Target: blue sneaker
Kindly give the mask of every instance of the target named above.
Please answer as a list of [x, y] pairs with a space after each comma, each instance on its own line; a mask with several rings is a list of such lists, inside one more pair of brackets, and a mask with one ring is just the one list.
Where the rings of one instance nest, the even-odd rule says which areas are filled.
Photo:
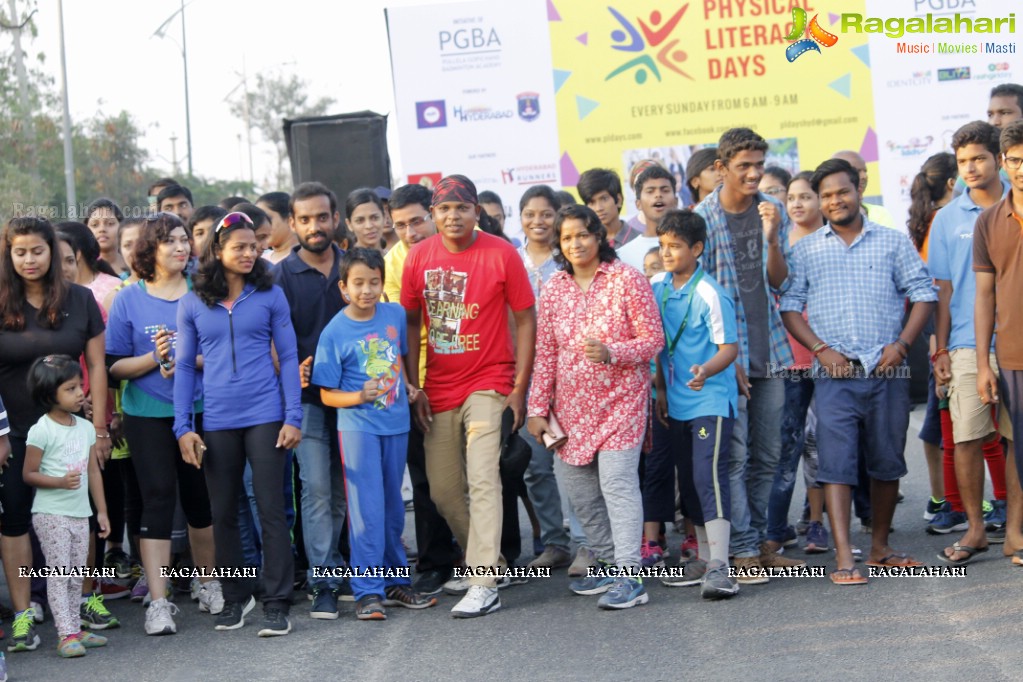
[[795, 527], [790, 525], [786, 526], [781, 544], [782, 547], [791, 547], [798, 544], [798, 535]]
[[804, 549], [805, 553], [810, 554], [824, 553], [829, 551], [829, 535], [827, 530], [821, 522], [814, 521], [809, 524], [806, 535], [806, 541]]
[[927, 527], [926, 532], [934, 535], [965, 531], [968, 527], [968, 523], [967, 518], [964, 512], [947, 511], [938, 513]]
[[569, 586], [570, 590], [577, 594], [587, 596], [601, 594], [610, 590], [616, 579], [614, 576], [604, 574], [602, 570], [610, 568], [609, 564], [602, 560], [598, 560], [597, 564], [592, 570], [596, 572], [594, 575], [588, 575], [571, 582]]
[[626, 609], [649, 602], [649, 597], [640, 578], [617, 577], [608, 591], [598, 599], [598, 607], [605, 610], [616, 609]]
[[945, 499], [936, 502], [933, 497], [930, 497], [927, 502], [925, 512], [923, 516], [924, 520], [931, 521], [934, 519], [935, 515], [941, 512], [947, 512], [951, 511], [950, 503]]
[[1006, 500], [991, 500], [992, 508], [990, 512], [984, 514], [985, 528], [988, 531], [1003, 530], [1007, 522], [1006, 509]]

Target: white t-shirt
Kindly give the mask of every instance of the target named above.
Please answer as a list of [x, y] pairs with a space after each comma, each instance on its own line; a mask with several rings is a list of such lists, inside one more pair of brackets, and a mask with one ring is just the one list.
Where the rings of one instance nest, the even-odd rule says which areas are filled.
[[642, 273], [645, 256], [650, 249], [659, 246], [659, 241], [658, 237], [648, 237], [640, 235], [618, 249], [617, 253], [620, 259], [625, 263], [637, 269]]

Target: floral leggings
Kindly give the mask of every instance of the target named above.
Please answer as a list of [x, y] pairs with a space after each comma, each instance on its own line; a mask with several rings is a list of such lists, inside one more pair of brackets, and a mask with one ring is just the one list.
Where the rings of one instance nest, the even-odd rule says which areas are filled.
[[[46, 565], [50, 570], [59, 569], [82, 571], [86, 568], [89, 541], [89, 519], [42, 513], [36, 513], [31, 517], [46, 560]], [[79, 633], [81, 629], [79, 605], [83, 580], [82, 576], [51, 575], [46, 578], [48, 599], [60, 639]]]

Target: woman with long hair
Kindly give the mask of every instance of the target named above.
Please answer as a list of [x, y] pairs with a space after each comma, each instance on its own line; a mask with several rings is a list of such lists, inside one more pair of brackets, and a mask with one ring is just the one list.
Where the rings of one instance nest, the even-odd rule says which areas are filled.
[[101, 257], [100, 245], [91, 230], [83, 223], [69, 221], [59, 223], [55, 226], [61, 239], [71, 244], [77, 263], [77, 278], [76, 283], [89, 289], [93, 294], [105, 315], [107, 311], [103, 304], [109, 294], [119, 286], [121, 281], [110, 264]]
[[911, 202], [907, 224], [910, 237], [926, 263], [927, 245], [931, 223], [935, 213], [952, 199], [953, 191], [958, 174], [957, 162], [954, 154], [947, 152], [940, 152], [929, 157], [923, 164], [920, 170], [913, 180], [910, 190]]
[[77, 358], [84, 354], [87, 368], [92, 378], [93, 408], [92, 418], [97, 434], [96, 453], [102, 467], [111, 454], [111, 440], [106, 420], [107, 380], [104, 359], [104, 324], [100, 310], [90, 290], [63, 279], [58, 240], [52, 225], [43, 218], [25, 217], [10, 220], [0, 238], [0, 396], [7, 410], [10, 426], [11, 457], [0, 473], [0, 551], [15, 614], [10, 651], [34, 650], [40, 639], [35, 633], [34, 610], [30, 606], [30, 578], [20, 575], [19, 567], [33, 565], [29, 535], [33, 490], [22, 478], [28, 429], [46, 412], [28, 394], [26, 381], [31, 364], [40, 356], [62, 354]]
[[[297, 345], [287, 300], [281, 289], [273, 284], [267, 262], [261, 258], [252, 220], [243, 213], [235, 212], [222, 217], [204, 245], [193, 291], [183, 294], [178, 305], [174, 387], [175, 433], [183, 460], [197, 468], [204, 467], [213, 518], [216, 564], [219, 569], [244, 566], [238, 526], [238, 500], [243, 488], [243, 474], [246, 462], [251, 466], [255, 495], [262, 527], [263, 564], [262, 569], [264, 617], [259, 636], [287, 635], [291, 628], [288, 617], [293, 586], [293, 560], [290, 535], [281, 498], [284, 454], [300, 442], [302, 417]], [[215, 621], [217, 631], [241, 628], [254, 605], [255, 578], [223, 578], [224, 608]], [[198, 355], [203, 357], [204, 437], [193, 417]], [[279, 358], [280, 374], [276, 370], [273, 353]]]
[[345, 205], [346, 225], [348, 229], [355, 237], [356, 242], [350, 246], [382, 250], [385, 245], [383, 238], [384, 220], [384, 210], [383, 203], [373, 190], [366, 188], [353, 190], [346, 199]]
[[[536, 339], [536, 358], [528, 405], [528, 430], [535, 439], [558, 436], [549, 419], [553, 412], [569, 439], [558, 451], [560, 462], [558, 476], [565, 488], [597, 560], [625, 572], [639, 570], [643, 512], [638, 473], [639, 458], [646, 427], [650, 396], [649, 364], [664, 344], [660, 316], [649, 284], [640, 272], [623, 264], [606, 239], [606, 230], [594, 211], [584, 206], [567, 206], [559, 212], [555, 222], [556, 257], [563, 269], [553, 274], [541, 292]], [[609, 572], [572, 582], [571, 589], [578, 594], [604, 594], [597, 605], [607, 609], [624, 609], [649, 601], [641, 581], [624, 573], [614, 578]]]
[[[173, 214], [163, 212], [143, 222], [131, 259], [140, 281], [125, 288], [116, 298], [110, 313], [106, 343], [107, 358], [112, 378], [125, 381], [122, 403], [124, 429], [142, 499], [140, 552], [151, 601], [146, 613], [145, 630], [150, 636], [176, 633], [173, 615], [177, 608], [166, 599], [168, 579], [160, 574], [161, 568], [171, 565], [171, 534], [176, 500], [180, 501], [189, 525], [189, 535], [196, 566], [208, 569], [214, 567], [213, 536], [209, 497], [202, 472], [186, 464], [180, 454], [173, 428], [175, 360], [172, 356], [178, 302], [192, 286], [185, 273], [191, 251], [191, 241], [181, 220]], [[200, 610], [218, 614], [224, 608], [220, 582], [206, 578], [200, 591]], [[197, 428], [201, 428], [202, 402], [200, 384], [195, 384], [192, 407]]]
[[122, 212], [118, 205], [109, 198], [98, 198], [88, 206], [84, 215], [84, 223], [92, 232], [98, 243], [101, 256], [110, 266], [117, 276], [128, 271], [128, 267], [122, 256], [118, 251], [117, 239], [119, 230], [119, 226], [124, 217]]

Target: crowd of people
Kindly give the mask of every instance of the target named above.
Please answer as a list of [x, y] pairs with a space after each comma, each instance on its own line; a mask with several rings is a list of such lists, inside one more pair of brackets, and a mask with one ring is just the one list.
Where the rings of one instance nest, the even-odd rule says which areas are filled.
[[[722, 599], [806, 563], [791, 552], [804, 534], [806, 555], [835, 551], [834, 584], [863, 585], [867, 566], [913, 568], [923, 563], [889, 545], [911, 410], [907, 356], [920, 337], [929, 345], [930, 383], [923, 430], [931, 488], [925, 511], [930, 534], [962, 534], [935, 557], [957, 567], [1000, 542], [1013, 564], [1023, 565], [1023, 512], [1019, 473], [1023, 450], [1011, 434], [1023, 428], [1023, 325], [1012, 301], [1023, 294], [1023, 87], [1003, 84], [992, 92], [989, 117], [956, 130], [950, 150], [927, 159], [913, 184], [908, 237], [878, 205], [865, 202], [866, 162], [847, 150], [797, 175], [765, 165], [769, 144], [751, 128], [733, 128], [690, 158], [684, 182], [695, 204], [679, 208], [677, 176], [654, 161], [632, 171], [638, 214], [625, 220], [621, 179], [613, 169], [589, 169], [575, 188], [582, 202], [542, 184], [528, 188], [519, 203], [523, 240], [516, 245], [505, 235], [503, 202], [462, 175], [445, 176], [431, 191], [421, 185], [355, 190], [344, 204], [322, 183], [195, 208], [190, 190], [167, 177], [151, 187], [152, 214], [128, 219], [109, 198], [93, 201], [81, 224], [17, 216], [2, 231], [0, 270], [0, 551], [13, 609], [8, 652], [35, 650], [46, 603], [56, 626], [60, 656], [81, 657], [119, 623], [104, 601], [124, 597], [144, 602], [147, 635], [176, 633], [174, 592], [185, 590], [221, 631], [241, 628], [260, 599], [259, 637], [287, 635], [295, 590], [306, 589], [312, 619], [338, 619], [338, 600], [354, 601], [358, 620], [385, 620], [388, 608], [430, 609], [441, 592], [460, 596], [451, 616], [477, 618], [502, 608], [500, 589], [522, 580], [518, 503], [524, 502], [534, 528], [532, 569], [567, 569], [573, 593], [596, 596], [602, 609], [625, 609], [649, 602], [651, 574], [669, 587], [700, 585], [703, 598]], [[412, 490], [416, 554], [404, 544], [406, 469]], [[789, 514], [800, 460], [807, 491], [794, 525]], [[871, 545], [858, 549], [850, 538], [853, 506]], [[665, 539], [674, 524], [686, 539], [676, 551]], [[985, 463], [994, 487], [994, 501], [984, 500]], [[656, 572], [677, 550], [679, 570]], [[54, 567], [43, 581], [20, 569]]]

